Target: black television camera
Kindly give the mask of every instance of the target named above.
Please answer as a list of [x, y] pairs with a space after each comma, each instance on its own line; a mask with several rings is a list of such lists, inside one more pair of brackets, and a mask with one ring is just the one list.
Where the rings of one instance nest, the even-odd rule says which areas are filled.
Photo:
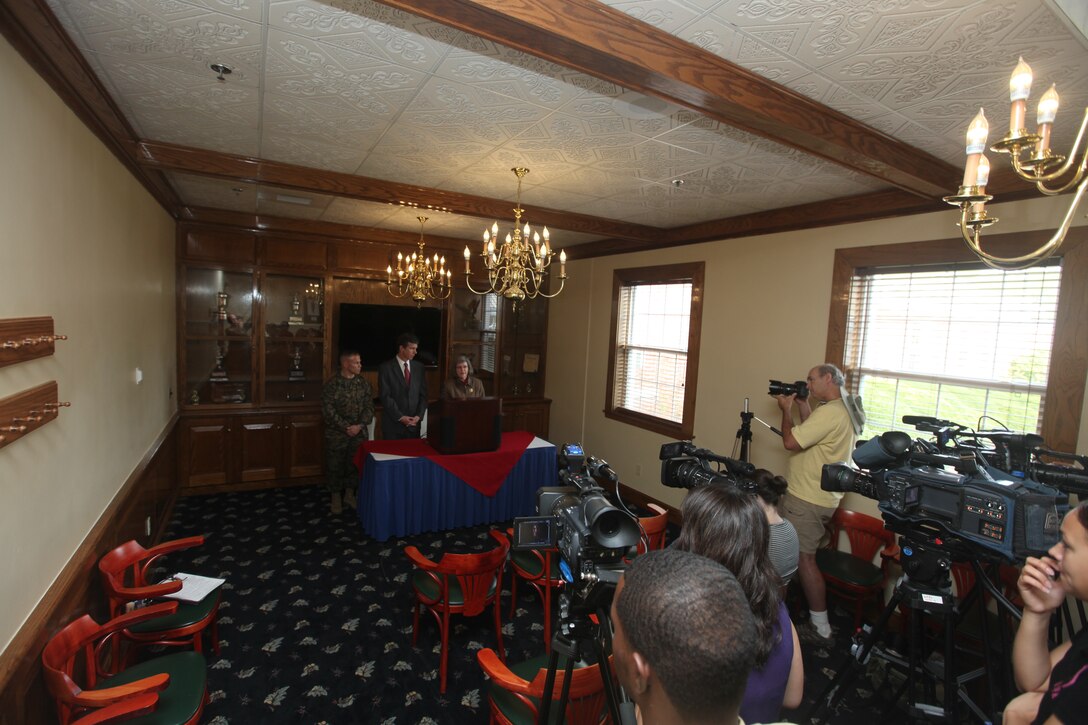
[[823, 467], [821, 486], [824, 490], [842, 492], [852, 491], [876, 500], [889, 529], [906, 534], [912, 533], [952, 547], [962, 541], [973, 554], [990, 553], [1009, 561], [1021, 561], [1028, 556], [1043, 554], [1059, 540], [1062, 518], [1069, 508], [1067, 494], [1033, 480], [1016, 478], [998, 469], [978, 455], [947, 455], [933, 443], [913, 439], [903, 431], [889, 431], [859, 445], [852, 454], [853, 461], [862, 471], [843, 464], [828, 464]]
[[[706, 449], [697, 448], [689, 440], [662, 444], [658, 457], [662, 461], [661, 474], [661, 482], [664, 486], [679, 488], [694, 488], [717, 483], [730, 484], [747, 487], [755, 470], [754, 466], [750, 463], [718, 455]], [[717, 468], [711, 467], [711, 462], [718, 464]]]
[[783, 396], [796, 395], [797, 399], [806, 400], [809, 394], [809, 389], [806, 381], [797, 381], [793, 383], [787, 383], [777, 380], [770, 380], [769, 385], [768, 394], [772, 396]]
[[981, 430], [976, 432], [950, 421], [924, 416], [904, 416], [903, 422], [914, 425], [918, 430], [932, 433], [939, 448], [955, 453], [974, 452], [981, 456], [991, 465], [1017, 478], [1028, 478], [1059, 489], [1067, 494], [1088, 495], [1088, 456], [1055, 451], [1046, 447], [1043, 437], [1036, 434], [1004, 430]]
[[624, 558], [634, 553], [640, 537], [637, 518], [612, 504], [595, 480], [602, 479], [615, 482], [618, 478], [607, 462], [595, 457], [586, 457], [580, 444], [565, 444], [561, 449], [559, 479], [563, 486], [539, 488], [538, 492], [537, 517], [521, 517], [514, 520], [514, 549], [556, 548], [560, 554], [560, 569], [565, 579], [576, 587], [590, 588], [597, 583], [615, 585], [625, 567]]

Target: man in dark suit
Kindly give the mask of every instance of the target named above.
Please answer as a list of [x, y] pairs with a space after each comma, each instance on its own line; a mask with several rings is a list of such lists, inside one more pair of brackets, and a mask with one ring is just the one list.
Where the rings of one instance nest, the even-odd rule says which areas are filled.
[[397, 338], [398, 350], [396, 357], [379, 365], [379, 376], [380, 395], [383, 408], [381, 417], [383, 438], [388, 440], [397, 439], [420, 438], [420, 423], [426, 411], [428, 401], [424, 365], [414, 360], [418, 347], [418, 338], [410, 333], [404, 333]]

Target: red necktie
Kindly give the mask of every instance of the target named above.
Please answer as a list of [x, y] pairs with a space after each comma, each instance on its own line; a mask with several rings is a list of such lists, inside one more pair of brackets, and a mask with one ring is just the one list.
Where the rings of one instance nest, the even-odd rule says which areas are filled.
[[410, 376], [411, 378], [409, 363], [406, 361], [404, 364], [404, 375], [406, 386], [410, 386]]

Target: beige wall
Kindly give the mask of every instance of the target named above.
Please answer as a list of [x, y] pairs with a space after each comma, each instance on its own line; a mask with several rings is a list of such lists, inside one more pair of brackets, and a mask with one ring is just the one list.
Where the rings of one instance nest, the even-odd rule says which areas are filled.
[[[0, 450], [0, 646], [5, 648], [167, 423], [176, 405], [171, 393], [175, 378], [175, 333], [173, 220], [8, 44], [0, 38], [0, 134], [4, 148], [0, 180], [0, 318], [53, 316], [57, 332], [70, 338], [57, 344], [55, 356], [0, 368], [0, 399], [51, 380], [57, 380], [61, 399], [72, 403], [55, 421]], [[133, 371], [142, 367], [143, 383], [136, 386]]]
[[[608, 356], [612, 271], [617, 268], [699, 261], [706, 262], [705, 295], [695, 427], [696, 444], [724, 455], [732, 455], [745, 397], [756, 416], [777, 427], [780, 418], [776, 404], [767, 394], [768, 379], [801, 380], [811, 366], [824, 360], [834, 249], [845, 247], [949, 238], [956, 235], [957, 212], [948, 207], [931, 214], [896, 220], [868, 222], [568, 263], [570, 278], [563, 293], [550, 303], [547, 396], [553, 399], [550, 435], [555, 442], [581, 441], [588, 453], [608, 459], [624, 483], [678, 507], [685, 492], [660, 485], [658, 451], [666, 437], [603, 417]], [[1069, 197], [993, 205], [993, 212], [1002, 222], [993, 229], [1003, 233], [1049, 228], [1067, 207]], [[784, 472], [785, 456], [779, 437], [753, 421], [752, 462], [774, 471]], [[875, 504], [851, 493], [847, 506], [875, 513]], [[1088, 452], [1088, 425], [1081, 425], [1078, 452]], [[1081, 417], [1088, 422], [1088, 409]]]

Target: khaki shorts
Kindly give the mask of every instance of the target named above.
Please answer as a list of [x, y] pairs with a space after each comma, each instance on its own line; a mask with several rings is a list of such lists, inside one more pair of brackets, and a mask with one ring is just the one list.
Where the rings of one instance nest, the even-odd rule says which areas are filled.
[[787, 492], [780, 504], [780, 512], [782, 516], [793, 524], [798, 536], [800, 553], [813, 554], [828, 539], [827, 526], [838, 507], [824, 507], [813, 504], [796, 497]]

